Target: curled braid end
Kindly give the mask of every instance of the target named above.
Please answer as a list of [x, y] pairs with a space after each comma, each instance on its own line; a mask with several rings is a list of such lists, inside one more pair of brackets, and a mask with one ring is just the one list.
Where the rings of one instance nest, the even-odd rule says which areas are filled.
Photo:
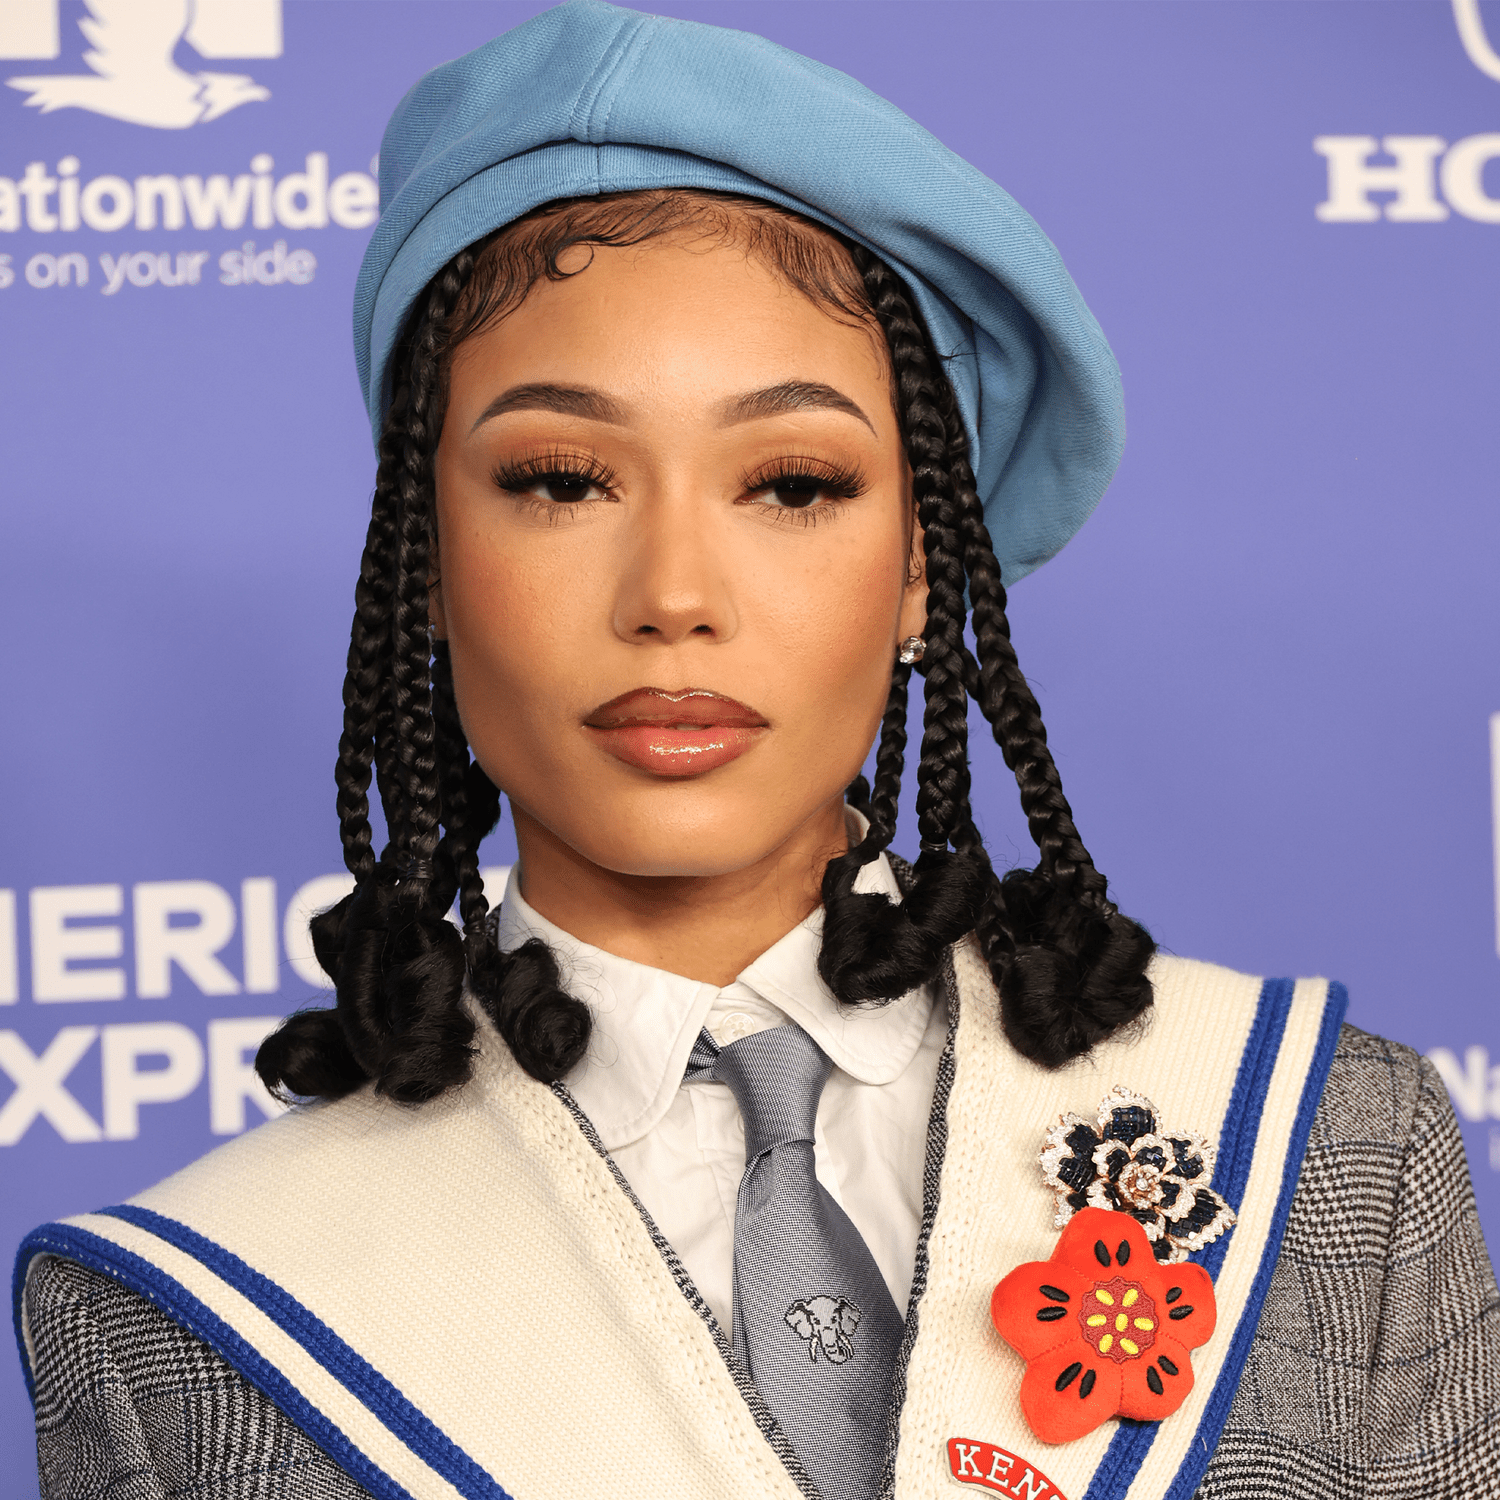
[[838, 999], [853, 1006], [884, 1004], [936, 979], [947, 947], [973, 929], [986, 884], [987, 866], [964, 854], [923, 854], [916, 863], [914, 882], [900, 904], [879, 893], [839, 893], [830, 900], [825, 890], [825, 925], [818, 960], [819, 975]]
[[472, 1066], [474, 1023], [462, 1004], [464, 959], [459, 932], [442, 916], [425, 915], [402, 900], [399, 885], [382, 872], [312, 921], [314, 949], [321, 966], [335, 977], [335, 1008], [294, 1014], [263, 1044], [257, 1056], [257, 1071], [270, 1089], [281, 1095], [322, 1096], [345, 1093], [371, 1079], [377, 1091], [403, 1104], [421, 1103], [467, 1080]]
[[334, 1008], [312, 1008], [291, 1014], [263, 1041], [255, 1056], [255, 1070], [269, 1092], [283, 1104], [292, 1104], [300, 1097], [341, 1098], [363, 1086], [369, 1078], [349, 1049], [340, 1019]]
[[563, 989], [554, 955], [544, 942], [535, 938], [508, 952], [500, 952], [487, 928], [470, 940], [470, 974], [474, 992], [524, 1072], [548, 1085], [565, 1076], [584, 1056], [592, 1031], [592, 1017], [586, 1005]]
[[1016, 870], [998, 882], [1005, 932], [998, 943], [994, 922], [980, 924], [980, 938], [998, 985], [1002, 1028], [1020, 1053], [1047, 1068], [1057, 1068], [1092, 1049], [1096, 1044], [1147, 1016], [1154, 996], [1146, 970], [1156, 946], [1145, 928], [1111, 906], [1108, 911], [1071, 899], [1035, 872]]

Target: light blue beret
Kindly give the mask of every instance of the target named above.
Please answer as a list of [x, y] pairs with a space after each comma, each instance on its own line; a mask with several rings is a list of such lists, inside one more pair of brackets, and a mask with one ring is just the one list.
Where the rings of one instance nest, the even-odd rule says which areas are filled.
[[947, 367], [973, 447], [974, 466], [1005, 582], [1010, 584], [1054, 555], [1091, 514], [1118, 464], [1125, 434], [1119, 372], [1111, 351], [1050, 240], [1005, 192], [893, 106], [844, 74], [750, 34], [634, 12], [594, 0], [570, 0], [427, 75], [401, 100], [384, 135], [380, 155], [381, 214], [358, 276], [354, 314], [356, 359], [376, 438], [389, 392], [388, 362], [407, 314], [433, 275], [461, 248], [550, 200], [647, 188], [691, 187], [747, 194], [787, 206], [870, 247], [908, 281]]

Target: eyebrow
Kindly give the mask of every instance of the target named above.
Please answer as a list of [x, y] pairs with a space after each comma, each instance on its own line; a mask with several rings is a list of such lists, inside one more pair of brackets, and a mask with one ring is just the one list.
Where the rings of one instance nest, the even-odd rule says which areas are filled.
[[799, 411], [821, 409], [843, 412], [864, 423], [873, 432], [873, 425], [862, 409], [851, 399], [831, 386], [819, 382], [789, 381], [732, 398], [724, 404], [722, 418], [723, 426]]
[[[471, 434], [486, 422], [509, 412], [533, 410], [546, 411], [622, 426], [629, 422], [624, 408], [604, 393], [590, 387], [528, 382], [511, 388], [489, 402], [471, 427]], [[788, 381], [727, 399], [721, 410], [721, 424], [727, 426], [794, 412], [819, 409], [838, 411], [853, 417], [874, 431], [873, 425], [858, 404], [833, 387], [820, 382]]]
[[528, 410], [552, 411], [559, 414], [580, 417], [613, 425], [625, 425], [627, 419], [623, 408], [604, 393], [592, 388], [541, 383], [517, 385], [504, 392], [489, 403], [471, 427], [471, 434], [486, 422], [508, 412]]

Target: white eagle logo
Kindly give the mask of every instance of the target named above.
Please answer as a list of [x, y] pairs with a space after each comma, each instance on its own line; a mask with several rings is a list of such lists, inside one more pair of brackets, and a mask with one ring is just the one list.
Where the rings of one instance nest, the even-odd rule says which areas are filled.
[[203, 56], [280, 56], [280, 0], [151, 0], [85, 0], [91, 16], [78, 23], [91, 49], [82, 55], [92, 73], [23, 76], [6, 79], [9, 86], [27, 92], [26, 103], [46, 113], [65, 108], [78, 108], [135, 124], [161, 128], [183, 128], [219, 117], [242, 104], [269, 99], [271, 92], [248, 75], [205, 71], [189, 73], [177, 65], [172, 54], [184, 38]]

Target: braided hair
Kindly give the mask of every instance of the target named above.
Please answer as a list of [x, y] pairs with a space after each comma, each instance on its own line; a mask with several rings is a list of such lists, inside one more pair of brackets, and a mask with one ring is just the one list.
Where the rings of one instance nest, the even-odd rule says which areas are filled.
[[[280, 1096], [339, 1097], [372, 1080], [379, 1093], [417, 1104], [466, 1081], [473, 1065], [475, 1025], [463, 1001], [465, 980], [525, 1071], [545, 1083], [561, 1078], [584, 1056], [593, 1022], [586, 1006], [563, 989], [552, 952], [538, 939], [506, 953], [498, 948], [478, 866], [479, 844], [498, 822], [501, 795], [469, 753], [457, 706], [446, 644], [428, 633], [428, 587], [435, 535], [434, 458], [445, 411], [447, 370], [458, 344], [517, 305], [539, 278], [562, 279], [559, 259], [571, 246], [630, 245], [684, 227], [737, 239], [835, 316], [878, 326], [888, 348], [899, 428], [909, 464], [929, 590], [921, 669], [925, 696], [916, 806], [921, 847], [903, 903], [853, 889], [860, 869], [880, 856], [894, 838], [905, 757], [911, 664], [895, 663], [870, 784], [858, 777], [848, 794], [870, 822], [863, 840], [827, 865], [821, 884], [825, 918], [818, 972], [843, 1004], [880, 1005], [936, 978], [949, 946], [972, 930], [1000, 995], [1000, 1020], [1013, 1046], [1045, 1067], [1060, 1067], [1147, 1010], [1152, 939], [1114, 906], [1072, 820], [1038, 709], [1010, 642], [1006, 596], [968, 456], [968, 440], [941, 360], [902, 280], [879, 258], [780, 208], [730, 195], [674, 191], [619, 194], [552, 205], [458, 254], [433, 278], [396, 347], [369, 527], [356, 588], [336, 775], [341, 844], [355, 890], [311, 923], [315, 956], [335, 981], [336, 1005], [294, 1013], [262, 1045], [255, 1063], [262, 1080]], [[993, 730], [1039, 852], [1036, 868], [995, 873], [971, 813], [967, 709], [971, 697]], [[376, 857], [368, 803], [374, 776], [389, 840]], [[463, 934], [447, 919], [456, 897]], [[974, 651], [965, 641], [971, 599]]]
[[[913, 476], [913, 496], [923, 531], [929, 598], [923, 662], [927, 683], [917, 809], [922, 849], [915, 887], [893, 918], [879, 897], [849, 895], [857, 869], [890, 843], [902, 760], [908, 670], [897, 664], [877, 757], [868, 837], [825, 872], [823, 891], [828, 914], [818, 968], [840, 999], [861, 1000], [866, 985], [887, 996], [902, 977], [936, 970], [930, 945], [944, 947], [971, 925], [1000, 996], [1002, 1026], [1015, 1049], [1046, 1067], [1059, 1067], [1146, 1012], [1153, 995], [1144, 971], [1156, 947], [1144, 928], [1119, 912], [1078, 834], [1050, 751], [1038, 704], [1017, 662], [1006, 615], [1007, 598], [968, 456], [968, 444], [953, 389], [901, 278], [869, 251], [853, 245], [853, 256], [891, 353], [899, 422]], [[974, 821], [968, 799], [967, 701], [974, 698], [1018, 784], [1022, 809], [1039, 852], [1038, 865], [996, 876]], [[964, 645], [964, 580], [973, 603], [974, 654]], [[972, 918], [951, 936], [952, 923]], [[952, 854], [929, 854], [951, 843]], [[849, 908], [848, 926], [835, 919]]]

